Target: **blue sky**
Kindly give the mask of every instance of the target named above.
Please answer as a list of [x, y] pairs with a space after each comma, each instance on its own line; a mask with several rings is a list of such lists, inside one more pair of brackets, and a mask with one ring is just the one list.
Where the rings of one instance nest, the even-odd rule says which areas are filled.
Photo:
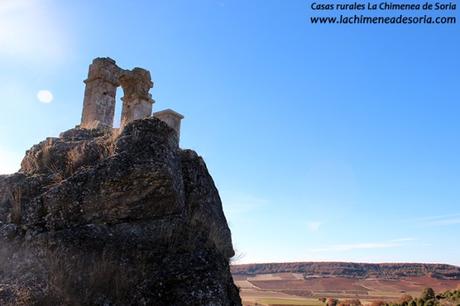
[[[460, 148], [458, 115], [460, 111], [460, 31], [458, 25], [432, 26], [361, 26], [309, 25], [309, 2], [302, 0], [220, 0], [109, 1], [3, 0], [0, 6], [0, 174], [15, 171], [25, 150], [48, 136], [55, 136], [79, 123], [88, 66], [94, 57], [111, 56], [124, 69], [139, 66], [150, 70], [155, 84], [151, 92], [156, 102], [154, 109], [172, 108], [185, 115], [181, 135], [181, 147], [194, 149], [204, 157], [220, 191], [240, 262], [316, 260], [339, 260], [369, 262], [440, 262], [460, 265]], [[49, 90], [55, 99], [50, 103], [41, 103], [36, 97], [38, 90]]]

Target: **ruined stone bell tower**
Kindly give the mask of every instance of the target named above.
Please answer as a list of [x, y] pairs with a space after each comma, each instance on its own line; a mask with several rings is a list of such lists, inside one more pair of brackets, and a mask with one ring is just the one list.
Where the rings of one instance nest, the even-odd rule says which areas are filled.
[[[96, 58], [89, 67], [88, 78], [84, 81], [86, 85], [84, 99], [81, 123], [79, 128], [92, 129], [101, 127], [106, 128], [112, 128], [113, 124], [116, 99], [116, 91], [118, 86], [122, 87], [124, 93], [121, 119], [120, 128], [123, 129], [129, 122], [140, 119], [146, 118], [152, 116], [152, 109], [154, 101], [149, 91], [153, 86], [150, 71], [137, 67], [132, 70], [125, 70], [118, 67], [113, 59], [108, 58]], [[180, 123], [184, 116], [172, 110], [169, 109], [154, 113], [154, 117], [164, 122], [180, 136]]]
[[81, 128], [94, 128], [101, 125], [112, 128], [114, 115], [116, 90], [119, 85], [118, 78], [121, 69], [117, 66], [115, 61], [109, 58], [96, 58], [89, 67], [88, 78], [84, 81], [86, 85], [84, 97], [83, 109], [81, 123]]

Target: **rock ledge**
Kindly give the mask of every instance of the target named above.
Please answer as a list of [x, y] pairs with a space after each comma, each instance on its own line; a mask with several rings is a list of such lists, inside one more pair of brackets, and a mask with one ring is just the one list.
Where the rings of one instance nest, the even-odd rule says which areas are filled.
[[177, 133], [155, 117], [130, 122], [119, 135], [113, 129], [72, 129], [61, 134], [59, 138], [49, 138], [28, 150], [18, 173], [0, 177], [0, 305], [241, 305], [240, 297], [229, 270], [229, 260], [234, 254], [231, 237], [218, 192], [202, 158], [192, 150], [183, 150], [178, 147]]

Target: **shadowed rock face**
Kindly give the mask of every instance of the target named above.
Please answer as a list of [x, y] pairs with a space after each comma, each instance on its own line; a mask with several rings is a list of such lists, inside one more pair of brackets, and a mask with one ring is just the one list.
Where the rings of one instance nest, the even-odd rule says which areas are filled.
[[218, 192], [202, 158], [193, 151], [178, 149], [177, 133], [158, 119], [149, 118], [134, 121], [126, 126], [120, 135], [114, 135], [112, 129], [75, 129], [62, 133], [59, 138], [50, 138], [31, 148], [26, 154], [19, 173], [0, 177], [0, 305], [241, 305], [240, 299], [229, 270], [229, 258], [234, 255], [230, 232], [222, 208]]

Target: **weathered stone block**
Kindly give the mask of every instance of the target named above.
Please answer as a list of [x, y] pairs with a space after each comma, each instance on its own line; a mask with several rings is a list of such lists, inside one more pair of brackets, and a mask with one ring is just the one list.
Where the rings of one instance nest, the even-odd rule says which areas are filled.
[[184, 116], [170, 109], [166, 109], [158, 112], [155, 112], [153, 115], [154, 117], [159, 119], [164, 122], [170, 127], [177, 133], [178, 137], [180, 137], [180, 131], [181, 121], [184, 117]]

